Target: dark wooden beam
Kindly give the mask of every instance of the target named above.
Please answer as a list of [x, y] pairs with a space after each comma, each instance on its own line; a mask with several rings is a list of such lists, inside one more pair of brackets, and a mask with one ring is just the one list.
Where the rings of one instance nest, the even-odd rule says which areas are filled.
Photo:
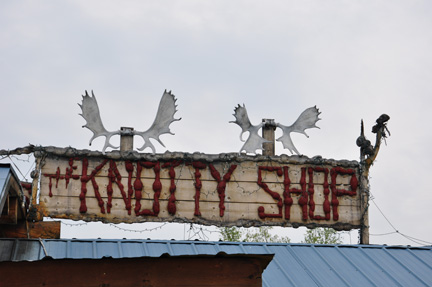
[[0, 226], [0, 237], [5, 238], [32, 238], [55, 239], [60, 239], [60, 233], [61, 225], [60, 221], [49, 221], [31, 222], [27, 222], [24, 220], [20, 220], [16, 225], [2, 224]]
[[8, 196], [7, 201], [5, 205], [3, 210], [5, 211], [3, 215], [3, 212], [0, 218], [0, 224], [10, 224], [14, 225], [17, 224], [18, 220], [18, 209], [19, 209], [18, 205], [19, 201], [17, 197], [13, 197], [9, 195]]
[[262, 274], [266, 266], [272, 259], [274, 255], [257, 255], [249, 256], [234, 255], [220, 257], [216, 256], [164, 257], [153, 258], [149, 257], [114, 259], [110, 258], [94, 259], [55, 260], [51, 259], [32, 262], [0, 262], [0, 277], [3, 282], [7, 282], [8, 286], [129, 286], [150, 286], [154, 287], [161, 286], [223, 286], [235, 286], [239, 287], [262, 286]]

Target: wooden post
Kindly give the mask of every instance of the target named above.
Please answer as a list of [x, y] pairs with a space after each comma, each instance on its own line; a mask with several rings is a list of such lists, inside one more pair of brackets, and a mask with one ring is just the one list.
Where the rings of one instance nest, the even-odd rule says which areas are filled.
[[133, 149], [133, 131], [134, 129], [130, 127], [121, 127], [120, 134], [121, 137], [120, 142], [120, 151], [123, 152], [128, 151], [132, 151]]
[[360, 189], [361, 211], [362, 215], [360, 233], [360, 244], [369, 244], [369, 181], [368, 179], [369, 169], [365, 167], [363, 163], [362, 164], [361, 172], [360, 185]]
[[274, 119], [261, 119], [264, 124], [262, 130], [262, 134], [263, 138], [271, 142], [263, 143], [263, 155], [268, 156], [274, 156], [275, 154], [275, 133], [276, 125], [274, 121]]
[[[376, 121], [377, 124], [372, 128], [372, 132], [377, 134], [376, 135], [375, 145], [371, 151], [368, 151], [361, 149], [360, 157], [361, 171], [360, 187], [361, 193], [361, 208], [362, 216], [360, 234], [360, 244], [369, 244], [369, 199], [370, 195], [369, 186], [369, 171], [378, 154], [380, 147], [382, 139], [386, 137], [386, 131], [388, 132], [386, 125], [387, 121], [391, 118], [387, 115], [383, 113]], [[366, 140], [364, 133], [364, 128], [363, 121], [361, 121], [361, 134], [359, 138]]]
[[[361, 174], [360, 181], [360, 192], [361, 192], [360, 196], [361, 204], [360, 203], [362, 216], [361, 220], [360, 237], [360, 244], [369, 244], [369, 214], [368, 210], [369, 198], [369, 182], [368, 178], [369, 170], [369, 166], [367, 166], [365, 161], [366, 157], [364, 153], [361, 148], [360, 153]], [[365, 138], [364, 137], [364, 130], [363, 119], [361, 122], [361, 137]]]

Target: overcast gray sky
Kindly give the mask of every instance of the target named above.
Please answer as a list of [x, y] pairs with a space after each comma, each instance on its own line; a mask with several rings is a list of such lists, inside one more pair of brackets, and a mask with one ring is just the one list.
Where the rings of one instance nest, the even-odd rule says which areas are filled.
[[[304, 109], [316, 105], [322, 113], [317, 129], [309, 130], [310, 139], [299, 134], [293, 136], [298, 151], [310, 157], [320, 155], [326, 158], [358, 160], [359, 150], [355, 143], [360, 131], [360, 120], [364, 119], [368, 139], [375, 140], [370, 128], [382, 113], [390, 115], [389, 127], [391, 134], [371, 170], [371, 189], [375, 203], [399, 232], [432, 243], [430, 170], [432, 133], [430, 126], [432, 84], [432, 1], [306, 1], [0, 1], [0, 85], [2, 92], [1, 149], [11, 149], [29, 144], [63, 147], [88, 148], [91, 131], [80, 127], [85, 124], [77, 104], [85, 90], [93, 90], [97, 97], [104, 125], [110, 131], [127, 125], [143, 132], [152, 124], [163, 89], [172, 90], [178, 99], [178, 116], [184, 119], [171, 125], [174, 136], [166, 135], [161, 138], [169, 151], [217, 153], [238, 151], [242, 144], [239, 140], [240, 127], [227, 122], [234, 120], [233, 109], [238, 104], [246, 104], [252, 123], [259, 123], [262, 118], [272, 118], [285, 125], [291, 124]], [[383, 236], [375, 235], [395, 232], [371, 201], [370, 215], [371, 243], [384, 244], [417, 244], [396, 233]], [[78, 227], [65, 227], [72, 231], [66, 236], [90, 237]], [[91, 149], [101, 150], [104, 141], [100, 138], [94, 141]], [[277, 154], [290, 153], [277, 142]], [[157, 152], [165, 152], [164, 147], [157, 145]]]

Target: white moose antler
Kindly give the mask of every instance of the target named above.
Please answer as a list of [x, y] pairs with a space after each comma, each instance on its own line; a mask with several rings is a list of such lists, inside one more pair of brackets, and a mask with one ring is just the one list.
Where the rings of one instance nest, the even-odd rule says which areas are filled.
[[[138, 150], [143, 150], [147, 147], [151, 148], [153, 153], [155, 153], [155, 146], [151, 143], [150, 138], [156, 139], [161, 145], [165, 147], [159, 137], [163, 134], [167, 133], [174, 134], [169, 130], [169, 125], [174, 121], [180, 121], [181, 119], [175, 119], [173, 115], [177, 112], [176, 99], [172, 93], [165, 90], [160, 102], [156, 117], [150, 128], [146, 132], [133, 131], [133, 135], [141, 136], [144, 140], [144, 145]], [[101, 153], [105, 153], [106, 148], [110, 147], [114, 149], [119, 148], [110, 144], [111, 137], [115, 135], [122, 134], [120, 130], [110, 132], [105, 129], [102, 122], [97, 102], [92, 90], [92, 97], [90, 97], [86, 90], [85, 95], [82, 100], [82, 105], [78, 104], [81, 108], [82, 112], [81, 116], [86, 120], [86, 125], [82, 126], [90, 129], [93, 133], [91, 140], [90, 138], [89, 146], [94, 139], [100, 136], [105, 136], [105, 143]]]
[[305, 130], [309, 128], [318, 128], [315, 123], [321, 119], [317, 117], [320, 113], [316, 106], [309, 108], [302, 112], [296, 121], [290, 126], [285, 126], [279, 123], [275, 124], [283, 130], [283, 135], [276, 140], [282, 142], [284, 148], [288, 149], [291, 153], [295, 152], [296, 154], [301, 155], [300, 154], [294, 145], [291, 139], [290, 134], [292, 132], [303, 133], [306, 137], [310, 137], [306, 134]]
[[262, 143], [270, 142], [257, 134], [259, 130], [265, 123], [261, 123], [257, 125], [252, 125], [250, 121], [244, 103], [242, 108], [239, 104], [235, 109], [234, 115], [236, 119], [235, 121], [230, 121], [230, 123], [234, 123], [238, 125], [243, 129], [240, 135], [240, 140], [244, 142], [242, 137], [245, 132], [249, 132], [249, 136], [240, 150], [239, 152], [244, 151], [247, 153], [256, 153], [256, 149], [262, 149]]
[[[306, 129], [311, 128], [320, 128], [315, 125], [320, 118], [318, 118], [320, 113], [316, 106], [307, 109], [301, 113], [297, 120], [290, 126], [285, 126], [279, 123], [275, 125], [283, 130], [283, 135], [276, 140], [282, 142], [284, 148], [289, 149], [291, 153], [295, 152], [296, 154], [301, 155], [298, 151], [291, 140], [290, 133], [293, 132], [301, 133], [309, 137], [305, 132]], [[229, 122], [238, 124], [242, 129], [239, 140], [244, 141], [242, 138], [243, 133], [247, 131], [249, 132], [249, 136], [245, 143], [241, 149], [240, 152], [244, 150], [248, 153], [256, 153], [256, 149], [262, 149], [262, 143], [270, 142], [258, 135], [258, 130], [265, 124], [263, 123], [255, 126], [251, 124], [244, 103], [242, 108], [239, 104], [235, 109], [235, 115], [236, 120]]]
[[176, 99], [174, 95], [170, 91], [168, 92], [165, 90], [160, 102], [158, 110], [154, 121], [150, 128], [147, 131], [143, 132], [134, 131], [134, 135], [137, 135], [142, 137], [144, 141], [144, 145], [137, 150], [143, 150], [149, 146], [155, 154], [155, 146], [151, 143], [150, 138], [157, 140], [165, 148], [159, 137], [163, 134], [168, 133], [173, 135], [175, 134], [170, 131], [169, 126], [172, 122], [181, 120], [181, 118], [177, 119], [174, 118], [174, 115], [177, 111]]
[[93, 135], [89, 141], [89, 145], [91, 145], [92, 141], [96, 138], [100, 136], [105, 136], [105, 143], [102, 152], [105, 153], [106, 148], [109, 147], [115, 149], [119, 148], [110, 144], [111, 137], [115, 135], [120, 134], [120, 131], [115, 131], [111, 132], [107, 131], [103, 125], [100, 114], [97, 102], [92, 90], [92, 98], [88, 94], [86, 90], [82, 100], [82, 105], [78, 104], [81, 108], [82, 112], [81, 116], [86, 120], [86, 125], [82, 126], [87, 128], [93, 132]]

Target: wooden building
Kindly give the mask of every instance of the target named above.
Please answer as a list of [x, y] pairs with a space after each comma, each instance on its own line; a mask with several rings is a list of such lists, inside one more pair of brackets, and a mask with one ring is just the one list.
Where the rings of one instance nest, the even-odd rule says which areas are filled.
[[432, 247], [387, 246], [375, 245], [327, 245], [284, 243], [207, 242], [200, 241], [147, 240], [59, 239], [0, 239], [0, 286], [7, 286], [244, 286], [363, 286], [432, 286]]
[[[432, 286], [432, 246], [419, 247], [368, 245], [328, 245], [285, 243], [204, 242], [200, 241], [146, 240], [60, 239], [60, 222], [26, 221], [35, 217], [27, 207], [26, 193], [21, 186], [16, 175], [10, 165], [0, 165], [0, 200], [2, 211], [0, 232], [0, 286], [153, 286], [333, 286]], [[66, 175], [53, 173], [52, 179], [48, 173], [46, 178], [51, 181], [66, 179]], [[351, 179], [347, 184], [353, 186]], [[70, 172], [75, 165], [71, 164]]]

